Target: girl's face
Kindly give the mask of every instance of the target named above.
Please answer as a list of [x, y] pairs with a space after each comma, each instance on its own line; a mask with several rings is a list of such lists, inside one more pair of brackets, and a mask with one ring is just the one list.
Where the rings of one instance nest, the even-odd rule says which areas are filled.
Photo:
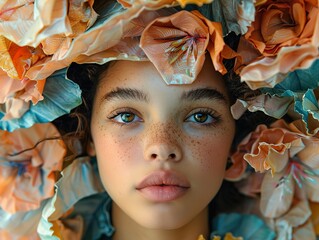
[[208, 205], [219, 189], [224, 175], [226, 163], [235, 130], [235, 124], [229, 110], [229, 101], [224, 83], [219, 74], [214, 71], [210, 61], [206, 61], [204, 67], [195, 82], [189, 85], [166, 85], [153, 65], [149, 62], [118, 61], [108, 69], [107, 74], [101, 80], [96, 93], [93, 109], [91, 125], [92, 136], [102, 181], [108, 193], [114, 201], [113, 208], [116, 208], [141, 226], [154, 229], [177, 229], [190, 223], [206, 210]]

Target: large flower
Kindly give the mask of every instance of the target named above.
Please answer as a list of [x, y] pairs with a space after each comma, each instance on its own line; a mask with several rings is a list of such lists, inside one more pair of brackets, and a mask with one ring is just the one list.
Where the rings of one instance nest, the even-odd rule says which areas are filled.
[[20, 211], [27, 211], [38, 208], [42, 200], [49, 198], [54, 195], [55, 171], [61, 171], [64, 156], [66, 152], [64, 144], [58, 132], [53, 124], [48, 123], [46, 124], [37, 124], [30, 128], [26, 129], [19, 129], [13, 132], [0, 131], [0, 143], [1, 147], [0, 152], [0, 204], [1, 208], [8, 212], [13, 213]]
[[229, 58], [233, 57], [230, 49], [223, 41], [222, 29], [220, 23], [212, 22], [203, 16], [197, 11], [189, 12], [185, 11], [181, 11], [173, 15], [167, 17], [159, 18], [146, 27], [142, 34], [140, 45], [149, 59], [155, 66], [167, 84], [171, 84], [190, 83], [195, 80], [203, 65], [205, 58], [206, 51], [209, 51], [215, 69], [223, 74], [227, 72], [222, 62], [224, 58]]
[[271, 128], [260, 126], [241, 143], [237, 151], [231, 158], [235, 160], [233, 165], [229, 171], [234, 175], [228, 174], [235, 179], [233, 176], [240, 178], [240, 174], [237, 175], [233, 173], [244, 173], [243, 168], [245, 164], [241, 162], [247, 161], [256, 171], [265, 173], [261, 187], [261, 210], [264, 216], [271, 218], [278, 218], [287, 212], [291, 207], [294, 198], [301, 199], [309, 199], [310, 201], [319, 202], [319, 189], [318, 191], [319, 177], [318, 172], [319, 166], [318, 162], [319, 150], [319, 139], [304, 134], [297, 129], [293, 124], [287, 125], [282, 119], [272, 124]]
[[[43, 99], [43, 92], [46, 78], [51, 74], [38, 78], [32, 73], [37, 70], [38, 64], [42, 64], [52, 58], [57, 51], [61, 56], [69, 49], [72, 39], [85, 31], [95, 22], [97, 15], [92, 9], [93, 0], [63, 0], [55, 1], [49, 4], [44, 4], [40, 1], [5, 1], [7, 4], [0, 4], [0, 69], [0, 107], [1, 111], [0, 118], [2, 120], [18, 119], [30, 109], [30, 104], [34, 105]], [[51, 73], [63, 67], [59, 65], [51, 66]]]
[[[254, 89], [260, 87], [273, 86], [277, 83], [283, 80], [287, 73], [296, 69], [305, 68], [309, 68], [314, 61], [319, 58], [319, 35], [319, 5], [318, 1], [296, 0], [277, 1], [269, 0], [257, 6], [255, 20], [242, 40], [238, 50], [243, 60], [237, 62], [242, 81], [246, 81], [249, 86]], [[243, 64], [239, 67], [239, 62]]]
[[[94, 0], [61, 0], [46, 2], [48, 1], [34, 0], [14, 0], [10, 1], [1, 1], [0, 6], [0, 35], [1, 35], [20, 46], [26, 46], [26, 45], [35, 47], [39, 46], [42, 41], [52, 36], [71, 37], [79, 30], [83, 32], [83, 27], [84, 25], [84, 30], [94, 22], [97, 16], [92, 7]], [[49, 41], [54, 45], [58, 45], [62, 42], [55, 42]]]

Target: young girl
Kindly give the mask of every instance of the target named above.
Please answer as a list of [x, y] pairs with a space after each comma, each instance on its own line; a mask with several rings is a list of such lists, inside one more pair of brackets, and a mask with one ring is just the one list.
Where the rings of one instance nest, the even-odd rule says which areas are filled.
[[[226, 16], [221, 22], [225, 25], [210, 20], [199, 12], [160, 8], [177, 4], [172, 2], [120, 2], [127, 10], [120, 9], [118, 4], [98, 1], [94, 6], [100, 16], [91, 29], [81, 33], [84, 21], [89, 29], [98, 17], [92, 9], [93, 3], [70, 4], [68, 18], [75, 36], [52, 35], [41, 28], [50, 37], [36, 36], [33, 43], [34, 49], [20, 47], [14, 44], [14, 35], [4, 35], [12, 41], [6, 51], [18, 59], [13, 67], [29, 58], [29, 68], [23, 65], [14, 72], [5, 67], [11, 79], [22, 78], [25, 85], [17, 87], [13, 100], [8, 104], [1, 124], [3, 129], [13, 131], [4, 133], [3, 153], [4, 165], [1, 185], [5, 190], [1, 202], [1, 238], [6, 239], [93, 239], [155, 239], [248, 239], [288, 239], [301, 236], [307, 239], [315, 239], [315, 220], [297, 214], [301, 209], [308, 213], [310, 208], [306, 198], [313, 202], [318, 201], [316, 194], [310, 195], [304, 191], [316, 180], [315, 163], [308, 156], [318, 156], [311, 144], [317, 144], [316, 127], [312, 126], [313, 136], [306, 136], [299, 125], [294, 128], [278, 121], [269, 129], [263, 124], [242, 140], [243, 135], [255, 129], [256, 122], [242, 129], [242, 122], [233, 120], [247, 108], [251, 111], [262, 110], [268, 115], [276, 117], [276, 109], [284, 104], [274, 97], [250, 90], [232, 77], [233, 71], [224, 64], [236, 56], [235, 70], [242, 73], [242, 78], [254, 75], [248, 70], [254, 56], [258, 61], [262, 58], [251, 45], [245, 47], [245, 41], [240, 41], [238, 53], [224, 43], [223, 32], [230, 39], [238, 38], [227, 29], [243, 34], [248, 29], [243, 20], [256, 10], [250, 1], [235, 5], [243, 11], [238, 25], [230, 25]], [[17, 111], [18, 97], [26, 95], [31, 86], [40, 91], [40, 79], [70, 64], [66, 81], [60, 82], [59, 77], [47, 80], [43, 104], [30, 107], [25, 106]], [[67, 116], [57, 118], [62, 112], [52, 117], [43, 113], [56, 112], [60, 109], [71, 110], [78, 99], [76, 82], [82, 90], [83, 104], [72, 112], [82, 121], [74, 125]], [[13, 202], [8, 195], [16, 190], [11, 183], [14, 174], [20, 183], [32, 183], [32, 192], [13, 194]], [[224, 204], [235, 196], [220, 197], [225, 189], [236, 189], [233, 193], [241, 198], [230, 204]], [[53, 120], [63, 137], [50, 125], [32, 124]], [[210, 10], [213, 14], [212, 19], [218, 19], [216, 12], [207, 7], [197, 8], [204, 13]], [[73, 99], [56, 97], [59, 91], [68, 93]], [[221, 187], [224, 179], [241, 182], [237, 185], [227, 184]], [[5, 6], [2, 13], [10, 14], [17, 8]], [[84, 63], [96, 62], [102, 65], [77, 65], [70, 62]], [[258, 5], [270, 9], [274, 6], [266, 1]], [[237, 213], [215, 215], [223, 209], [230, 213], [234, 208]], [[254, 79], [247, 79], [250, 88], [255, 88]], [[246, 162], [262, 174], [254, 174]], [[301, 185], [299, 190], [294, 190], [293, 181]], [[19, 45], [30, 44], [21, 37]], [[227, 12], [223, 6], [215, 5], [221, 11]], [[68, 145], [68, 156], [62, 163], [66, 150]], [[243, 53], [251, 49], [249, 58]], [[54, 193], [52, 184], [57, 179]], [[260, 210], [255, 208], [260, 199]], [[31, 94], [34, 103], [37, 94]], [[37, 180], [31, 182], [34, 172]], [[48, 178], [51, 184], [42, 184]], [[283, 198], [284, 204], [275, 201]], [[51, 133], [44, 134], [45, 127]], [[60, 160], [53, 164], [52, 158]], [[275, 180], [270, 180], [270, 171]], [[49, 43], [60, 43], [51, 47]], [[4, 181], [7, 175], [11, 181]], [[271, 81], [265, 78], [265, 84]]]

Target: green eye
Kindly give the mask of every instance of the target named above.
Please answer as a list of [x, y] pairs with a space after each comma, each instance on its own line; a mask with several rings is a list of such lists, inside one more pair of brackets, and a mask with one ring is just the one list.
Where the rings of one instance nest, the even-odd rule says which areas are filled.
[[129, 123], [133, 121], [135, 118], [135, 114], [131, 113], [124, 113], [120, 114], [120, 116], [121, 120], [125, 123]]
[[209, 116], [207, 115], [209, 114], [203, 113], [195, 113], [193, 116], [193, 118], [196, 122], [201, 123], [202, 123], [206, 122]]
[[215, 111], [203, 109], [205, 110], [199, 110], [195, 112], [187, 117], [186, 122], [191, 122], [196, 123], [202, 125], [209, 125], [217, 123], [220, 119], [220, 116], [216, 115]]
[[134, 113], [129, 110], [119, 110], [109, 117], [108, 118], [115, 122], [122, 124], [129, 124], [137, 122], [141, 122], [143, 121], [138, 115]]

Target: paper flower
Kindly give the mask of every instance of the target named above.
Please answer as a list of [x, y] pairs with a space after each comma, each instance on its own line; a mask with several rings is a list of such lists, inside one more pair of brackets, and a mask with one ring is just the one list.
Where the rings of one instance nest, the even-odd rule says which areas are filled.
[[[64, 69], [56, 72], [46, 79], [43, 94], [43, 100], [34, 105], [24, 100], [22, 95], [17, 94], [18, 92], [9, 97], [10, 95], [22, 86], [23, 87], [22, 81], [16, 80], [8, 81], [4, 88], [0, 89], [0, 96], [2, 91], [5, 92], [12, 92], [4, 99], [5, 101], [0, 107], [0, 129], [10, 131], [20, 128], [28, 128], [37, 123], [44, 123], [52, 121], [58, 117], [70, 112], [70, 110], [77, 106], [81, 103], [81, 90], [77, 84], [65, 78], [66, 69]], [[21, 90], [21, 94], [28, 90], [28, 84]], [[34, 82], [39, 83], [38, 81], [27, 81], [32, 88]], [[22, 116], [18, 118], [12, 118], [19, 115]], [[8, 115], [12, 117], [10, 119]]]
[[0, 143], [1, 147], [0, 152], [0, 187], [0, 204], [1, 208], [8, 212], [13, 213], [20, 211], [27, 211], [38, 208], [42, 200], [49, 198], [54, 194], [55, 172], [62, 169], [63, 158], [66, 152], [64, 144], [58, 132], [52, 123], [46, 124], [37, 124], [30, 128], [17, 130], [11, 133], [6, 131], [0, 131]]
[[223, 35], [226, 36], [233, 31], [235, 34], [239, 34], [243, 35], [247, 32], [248, 28], [255, 19], [255, 1], [251, 0], [214, 0], [211, 4], [207, 4], [199, 8], [196, 8], [196, 10], [200, 11], [204, 16], [211, 20], [215, 22], [220, 22], [222, 26], [223, 30]]
[[309, 68], [315, 60], [319, 58], [319, 39], [318, 35], [319, 29], [319, 9], [317, 1], [296, 0], [294, 1], [281, 1], [279, 2], [268, 0], [256, 7], [256, 11], [255, 20], [242, 40], [239, 46], [238, 51], [242, 59], [236, 63], [242, 80], [246, 82], [252, 89], [263, 87], [271, 87], [284, 79], [288, 73], [294, 70]]
[[261, 187], [261, 210], [265, 217], [274, 218], [280, 217], [289, 210], [295, 196], [302, 193], [305, 199], [316, 202], [319, 202], [319, 177], [318, 173], [319, 165], [319, 139], [305, 135], [298, 131], [296, 132], [293, 125], [287, 125], [283, 120], [279, 120], [268, 128], [261, 125], [252, 133], [247, 136], [239, 145], [238, 149], [232, 156], [234, 164], [230, 168], [227, 177], [235, 179], [243, 176], [244, 172], [243, 168], [246, 166], [245, 160], [258, 172], [265, 173]]
[[167, 84], [183, 84], [193, 82], [203, 66], [206, 51], [209, 51], [215, 69], [223, 74], [227, 72], [222, 62], [223, 58], [231, 58], [232, 54], [231, 50], [225, 44], [223, 40], [221, 25], [218, 23], [212, 22], [204, 17], [197, 11], [189, 12], [185, 11], [181, 11], [173, 15], [157, 19], [147, 26], [143, 32], [141, 38], [140, 45], [149, 59], [155, 66]]
[[[44, 99], [43, 92], [45, 88], [46, 78], [56, 71], [64, 67], [66, 67], [58, 64], [49, 66], [51, 73], [40, 77], [36, 74], [40, 66], [55, 57], [63, 55], [70, 47], [71, 43], [74, 38], [88, 29], [95, 22], [97, 15], [92, 8], [93, 0], [74, 0], [70, 1], [62, 0], [46, 4], [40, 1], [10, 1], [5, 4], [0, 4], [0, 64], [0, 74], [1, 78], [0, 85], [0, 121], [7, 121], [10, 126], [10, 121], [16, 122], [20, 118], [25, 118], [24, 114], [30, 111], [31, 105], [34, 106]], [[34, 123], [42, 121], [30, 121], [23, 127], [29, 127]], [[68, 106], [61, 105], [65, 113], [69, 111]], [[16, 127], [2, 127], [2, 129], [8, 129], [12, 131]], [[49, 101], [57, 103], [53, 97]], [[77, 106], [80, 101], [76, 100], [77, 105], [73, 104], [73, 107]], [[57, 115], [52, 119], [51, 117], [47, 122], [61, 115]], [[61, 75], [62, 79], [66, 78]]]
[[[39, 46], [42, 41], [51, 37], [51, 40], [57, 37], [64, 38], [73, 37], [79, 30], [83, 32], [88, 27], [94, 22], [97, 16], [92, 7], [94, 0], [59, 0], [50, 2], [38, 0], [31, 1], [29, 0], [13, 0], [0, 3], [0, 34], [6, 38], [20, 46], [31, 46], [35, 48]], [[62, 42], [50, 41], [53, 46], [58, 45]]]

